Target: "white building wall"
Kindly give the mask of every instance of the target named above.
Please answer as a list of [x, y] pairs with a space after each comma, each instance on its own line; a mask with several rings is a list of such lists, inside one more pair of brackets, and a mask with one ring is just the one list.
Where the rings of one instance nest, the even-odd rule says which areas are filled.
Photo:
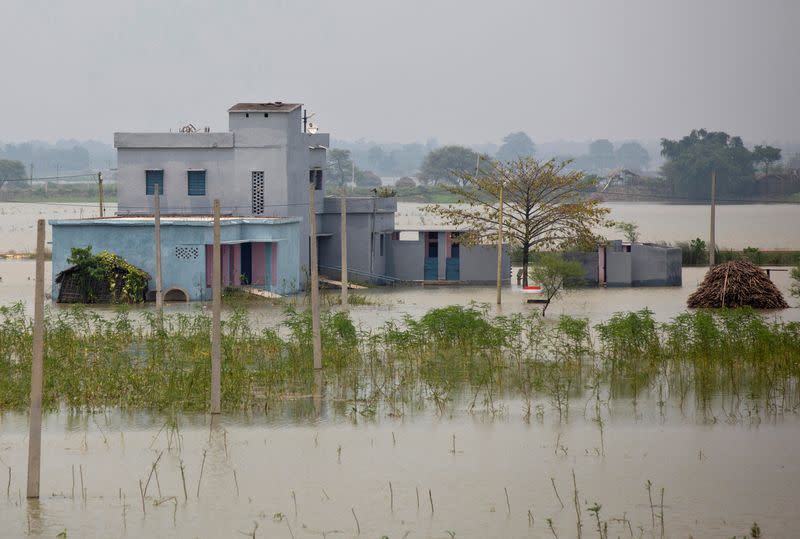
[[[213, 199], [219, 198], [222, 207], [235, 206], [238, 202], [236, 189], [226, 184], [233, 173], [234, 156], [231, 148], [118, 148], [118, 159], [117, 187], [118, 191], [118, 213], [123, 215], [132, 214], [150, 214], [153, 210], [153, 196], [146, 195], [146, 170], [164, 170], [164, 190], [160, 202], [162, 213], [182, 214], [199, 213], [210, 213]], [[206, 170], [206, 196], [188, 196], [188, 170]]]
[[[304, 274], [308, 267], [309, 207], [309, 170], [313, 167], [325, 168], [329, 135], [320, 133], [310, 134], [302, 131], [302, 107], [287, 112], [229, 112], [229, 133], [115, 133], [115, 145], [118, 150], [118, 214], [150, 214], [153, 210], [153, 196], [146, 195], [146, 169], [164, 170], [164, 192], [160, 201], [163, 214], [211, 214], [213, 199], [219, 198], [223, 213], [244, 216], [252, 214], [252, 172], [264, 171], [264, 216], [300, 217], [299, 259]], [[206, 196], [189, 196], [187, 172], [193, 169], [206, 170]], [[323, 213], [324, 183], [323, 188], [315, 192], [316, 214]]]

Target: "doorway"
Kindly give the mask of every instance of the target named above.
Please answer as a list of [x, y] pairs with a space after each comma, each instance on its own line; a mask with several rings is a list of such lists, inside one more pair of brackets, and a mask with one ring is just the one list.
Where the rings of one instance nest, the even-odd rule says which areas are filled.
[[240, 268], [241, 274], [239, 277], [243, 285], [253, 285], [252, 255], [252, 243], [242, 243], [240, 250]]

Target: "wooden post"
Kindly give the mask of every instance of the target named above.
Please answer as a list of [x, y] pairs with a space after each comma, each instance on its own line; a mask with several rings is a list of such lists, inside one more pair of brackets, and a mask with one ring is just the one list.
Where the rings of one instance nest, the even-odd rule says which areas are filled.
[[102, 172], [98, 172], [98, 186], [99, 208], [99, 213], [101, 218], [104, 217], [104, 196], [103, 183]]
[[712, 267], [715, 265], [715, 209], [716, 201], [715, 203], [716, 187], [716, 171], [713, 169], [711, 179], [711, 198], [710, 221], [709, 257], [709, 266]]
[[501, 179], [500, 187], [499, 202], [498, 238], [497, 251], [497, 272], [496, 295], [496, 303], [500, 306], [502, 291], [501, 293], [502, 281], [502, 255], [503, 233], [503, 184]]
[[41, 439], [42, 403], [43, 379], [44, 340], [44, 260], [45, 238], [45, 222], [42, 218], [37, 221], [37, 240], [34, 310], [33, 343], [31, 373], [31, 379], [28, 464], [27, 487], [27, 498], [39, 498], [40, 482]]
[[348, 296], [348, 276], [347, 253], [347, 228], [346, 189], [344, 185], [342, 186], [341, 207], [341, 228], [340, 232], [341, 236], [341, 301], [343, 308], [347, 308], [349, 303]]
[[313, 353], [314, 369], [322, 369], [321, 331], [320, 324], [319, 289], [318, 261], [316, 228], [315, 195], [315, 187], [314, 182], [309, 182], [309, 216], [310, 238], [310, 255], [311, 273], [310, 277], [311, 297]]
[[156, 306], [160, 316], [163, 308], [162, 287], [161, 243], [160, 220], [160, 187], [157, 182], [154, 187], [154, 237], [155, 261], [156, 301]]
[[220, 387], [221, 379], [221, 257], [220, 206], [219, 199], [213, 199], [213, 239], [212, 262], [212, 316], [211, 353], [211, 414], [219, 414], [221, 410], [221, 391]]

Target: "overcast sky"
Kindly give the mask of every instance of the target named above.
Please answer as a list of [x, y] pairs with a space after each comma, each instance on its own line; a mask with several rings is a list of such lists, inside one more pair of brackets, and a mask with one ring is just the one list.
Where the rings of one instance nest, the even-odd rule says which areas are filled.
[[800, 137], [800, 1], [651, 0], [523, 1], [344, 0], [174, 1], [86, 1], [2, 0], [0, 7], [0, 45], [3, 75], [0, 81], [0, 141], [72, 138], [112, 141], [113, 131], [165, 131], [189, 122], [217, 130], [227, 130], [226, 109], [235, 102], [283, 100], [306, 103], [321, 128], [339, 138], [407, 142], [436, 138], [443, 143], [497, 142], [510, 131], [525, 130], [535, 141], [679, 137], [693, 128], [721, 129], [753, 141], [797, 141]]

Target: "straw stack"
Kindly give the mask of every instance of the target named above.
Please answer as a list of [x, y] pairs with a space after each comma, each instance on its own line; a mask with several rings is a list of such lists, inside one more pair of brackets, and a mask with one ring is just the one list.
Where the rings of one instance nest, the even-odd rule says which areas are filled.
[[695, 308], [704, 308], [737, 307], [748, 306], [758, 309], [774, 309], [787, 308], [788, 306], [781, 293], [762, 269], [748, 261], [742, 260], [735, 260], [718, 265], [710, 269], [696, 291], [689, 296], [687, 303], [688, 307]]

